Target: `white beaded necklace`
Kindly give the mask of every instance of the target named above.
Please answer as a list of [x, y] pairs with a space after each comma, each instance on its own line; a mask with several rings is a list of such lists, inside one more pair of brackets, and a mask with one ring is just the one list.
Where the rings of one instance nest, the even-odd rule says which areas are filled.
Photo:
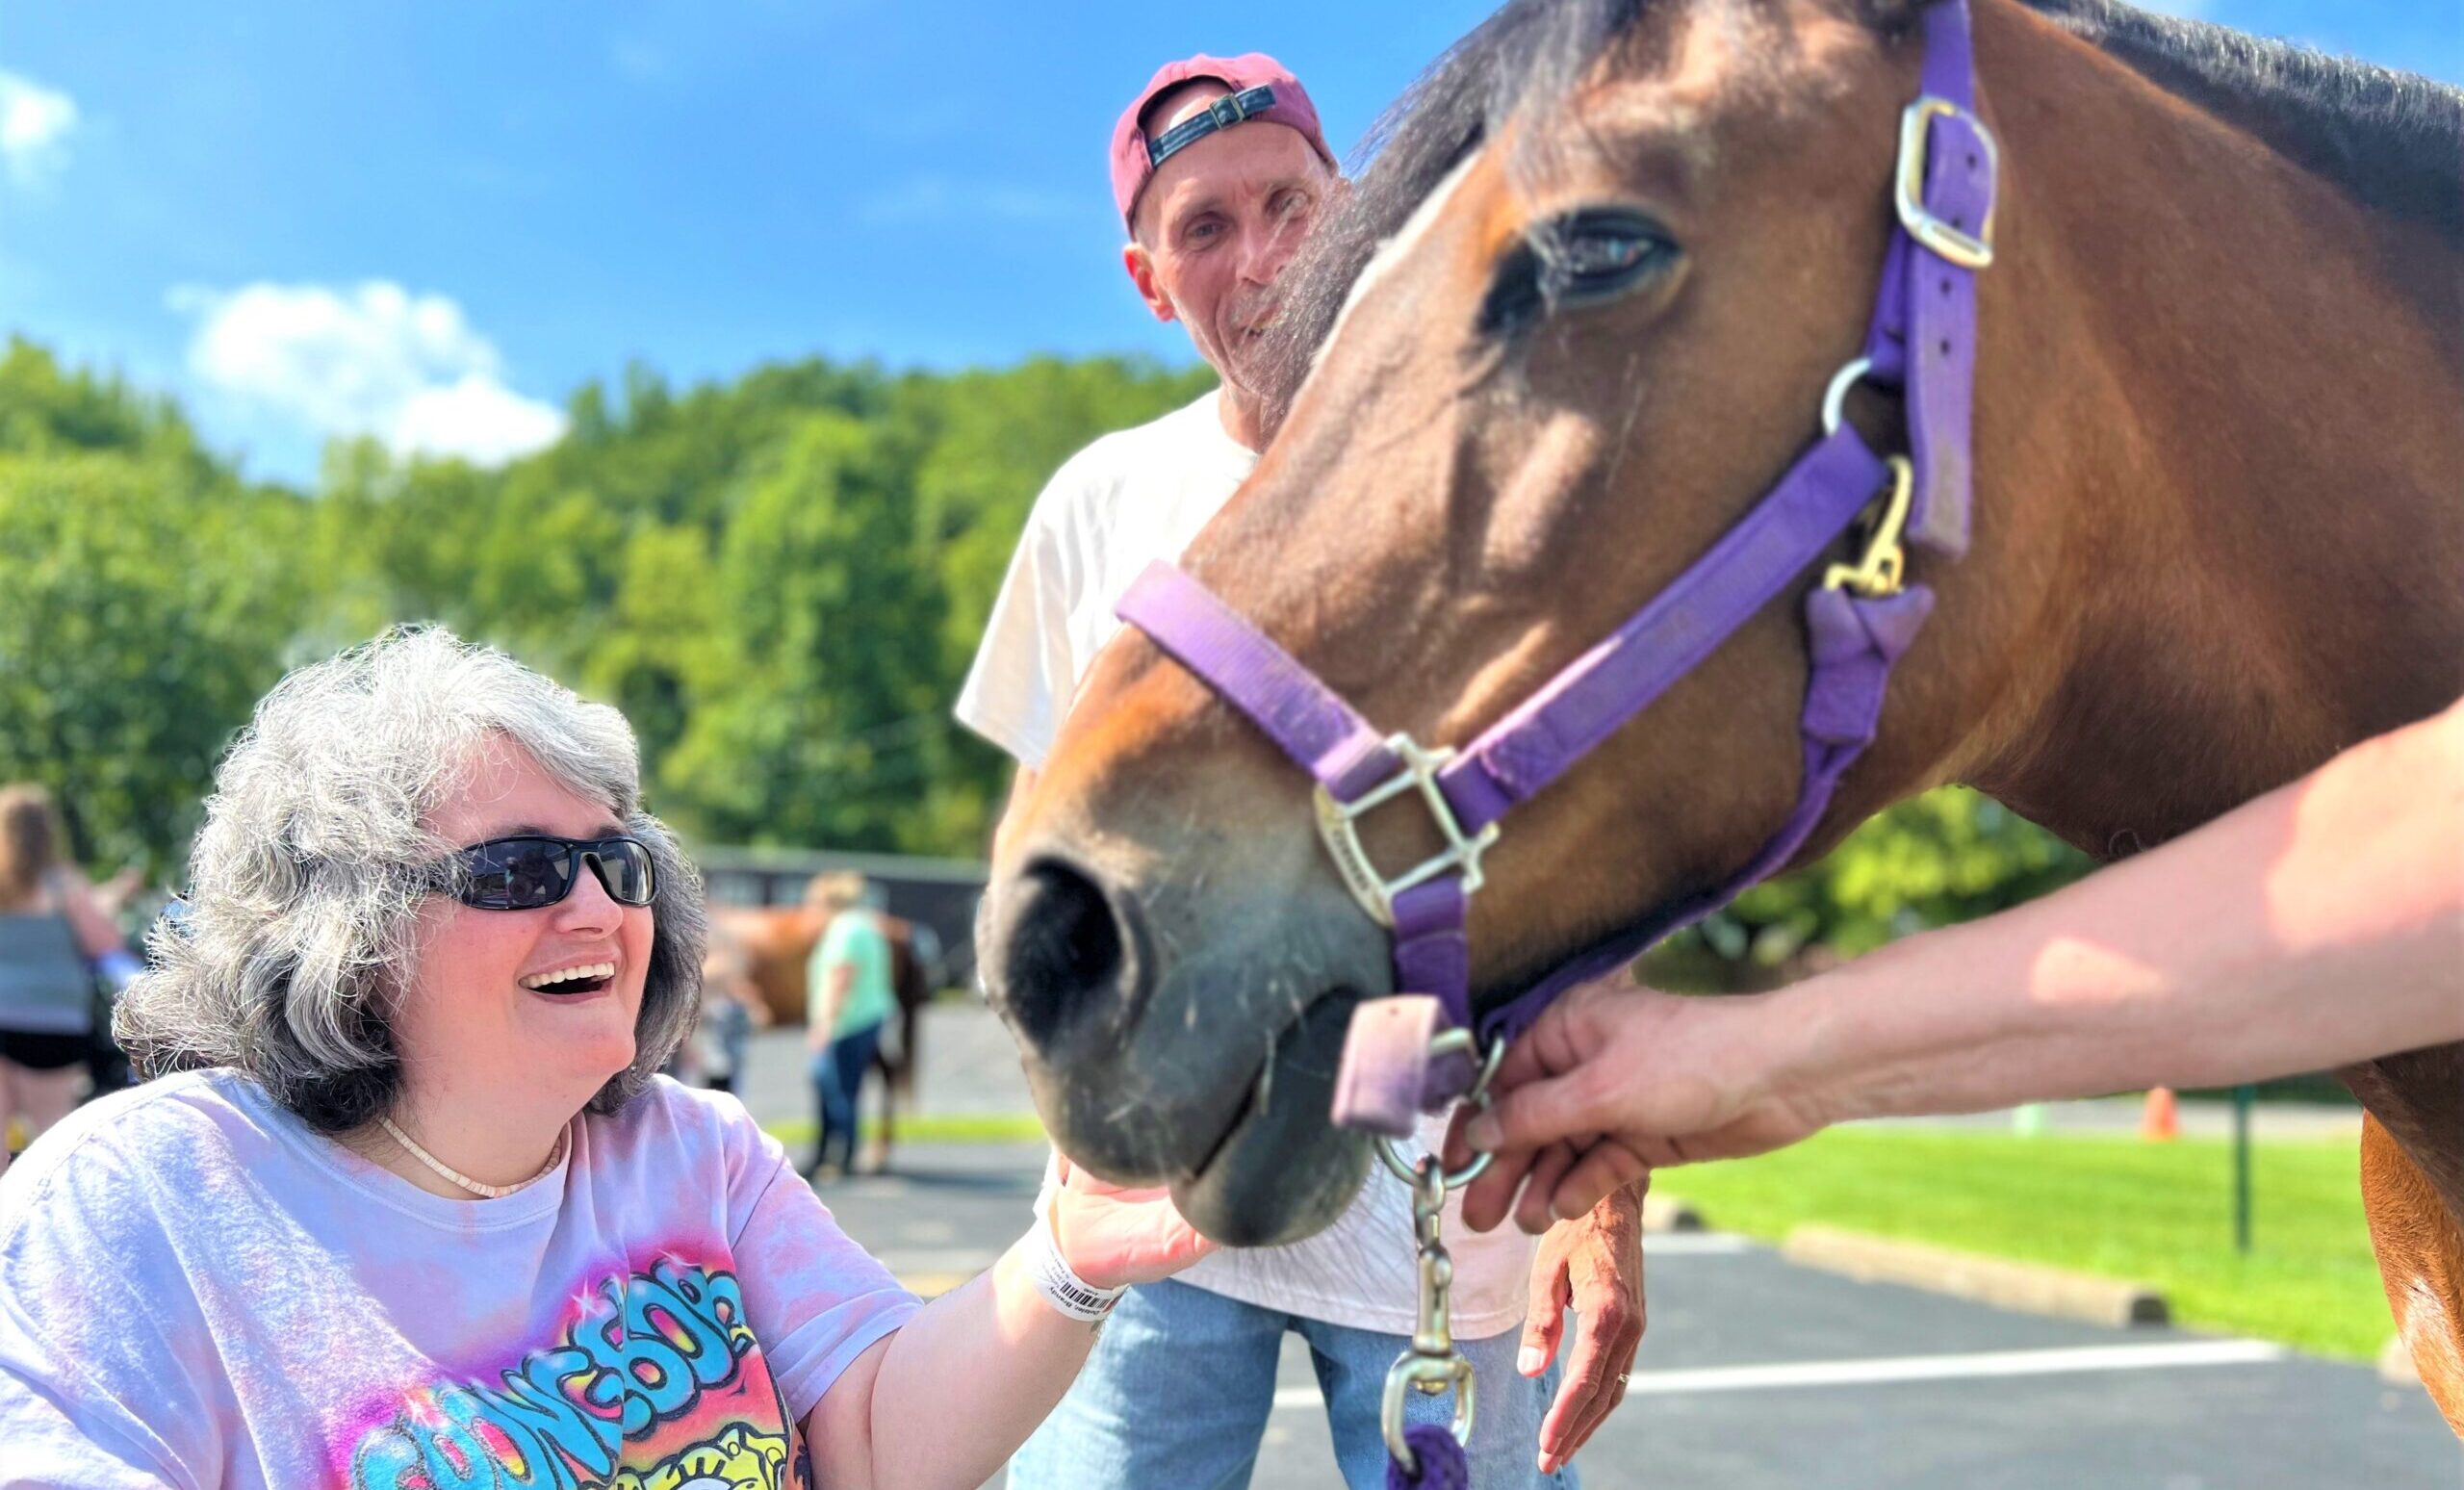
[[552, 1170], [563, 1157], [570, 1130], [560, 1130], [557, 1142], [542, 1169], [525, 1180], [506, 1185], [492, 1185], [473, 1179], [449, 1167], [415, 1142], [388, 1117], [379, 1117], [380, 1125], [409, 1154], [447, 1180], [483, 1197], [501, 1198], [526, 1187]]

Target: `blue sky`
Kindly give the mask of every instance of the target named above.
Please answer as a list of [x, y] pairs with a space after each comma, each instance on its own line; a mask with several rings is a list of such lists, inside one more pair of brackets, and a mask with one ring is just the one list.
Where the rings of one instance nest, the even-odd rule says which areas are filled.
[[[1012, 361], [1035, 351], [1188, 353], [1177, 330], [1148, 321], [1119, 273], [1102, 154], [1116, 112], [1158, 62], [1194, 51], [1272, 50], [1306, 80], [1341, 150], [1430, 57], [1487, 12], [1485, 3], [1259, 0], [1235, 8], [1105, 3], [986, 4], [976, 0], [0, 0], [0, 326], [183, 398], [215, 442], [263, 475], [309, 479], [324, 434], [362, 429], [399, 444], [498, 456], [552, 437], [566, 394], [640, 357], [680, 380], [732, 375], [761, 360], [819, 353], [938, 367]], [[2464, 75], [2464, 23], [2451, 0], [2185, 0], [2169, 8], [2456, 81]]]

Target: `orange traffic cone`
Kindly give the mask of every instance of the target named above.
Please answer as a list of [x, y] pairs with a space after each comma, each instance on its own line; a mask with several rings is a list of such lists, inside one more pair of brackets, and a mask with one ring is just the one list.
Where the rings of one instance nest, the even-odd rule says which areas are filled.
[[2169, 1088], [2158, 1087], [2146, 1092], [2140, 1136], [2145, 1142], [2171, 1142], [2179, 1136], [2176, 1096]]

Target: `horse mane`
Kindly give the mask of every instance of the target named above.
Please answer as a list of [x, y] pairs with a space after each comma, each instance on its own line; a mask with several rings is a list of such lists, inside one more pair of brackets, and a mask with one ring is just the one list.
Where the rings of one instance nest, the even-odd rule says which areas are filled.
[[1264, 364], [1272, 425], [1296, 393], [1361, 270], [1446, 175], [1521, 107], [1562, 97], [1588, 64], [1639, 19], [1650, 0], [1511, 0], [1444, 53], [1378, 117], [1349, 157], [1350, 188], [1341, 205], [1321, 217], [1304, 250], [1282, 277], [1283, 293]]
[[[2424, 78], [2204, 23], [2152, 14], [2114, 0], [2021, 0], [2024, 4], [2167, 90], [2257, 138], [2289, 160], [2337, 184], [2364, 205], [2464, 241], [2464, 91]], [[1443, 178], [1516, 110], [1563, 96], [1587, 65], [1636, 23], [1655, 0], [1511, 0], [1447, 51], [1381, 115], [1350, 155], [1348, 198], [1322, 218], [1301, 258], [1289, 269], [1264, 380], [1277, 415], [1297, 392], [1360, 270]], [[1861, 0], [1861, 8], [1884, 30], [1905, 30], [1924, 1]]]
[[2337, 185], [2370, 209], [2429, 226], [2452, 241], [2464, 242], [2464, 91], [2422, 77], [2202, 22], [2150, 13], [2113, 0], [2023, 0], [2034, 10], [2180, 98], [2252, 135], [2281, 155]]

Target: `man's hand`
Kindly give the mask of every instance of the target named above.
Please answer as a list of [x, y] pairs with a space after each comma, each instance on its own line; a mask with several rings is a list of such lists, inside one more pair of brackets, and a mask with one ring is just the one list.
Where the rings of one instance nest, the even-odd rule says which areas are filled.
[[1464, 1191], [1462, 1220], [1474, 1231], [1491, 1230], [1510, 1213], [1525, 1231], [1539, 1235], [1560, 1218], [1583, 1217], [1614, 1191], [1640, 1183], [1652, 1170], [1684, 1163], [1762, 1153], [1796, 1142], [1824, 1125], [1813, 1105], [1791, 1087], [1793, 1053], [1807, 1043], [1803, 1019], [1785, 1018], [1775, 1002], [1790, 993], [1691, 998], [1634, 988], [1620, 974], [1567, 990], [1509, 1048], [1492, 1084], [1492, 1110], [1460, 1109], [1445, 1153], [1449, 1165], [1461, 1165], [1477, 1148], [1496, 1152], [1496, 1162]]
[[1580, 1320], [1578, 1344], [1538, 1434], [1538, 1467], [1551, 1474], [1567, 1464], [1625, 1397], [1628, 1374], [1646, 1327], [1640, 1211], [1649, 1177], [1612, 1193], [1586, 1216], [1555, 1225], [1540, 1240], [1533, 1265], [1530, 1312], [1525, 1329], [1517, 1367], [1527, 1377], [1539, 1374], [1555, 1355], [1565, 1333], [1565, 1312], [1570, 1305]]

